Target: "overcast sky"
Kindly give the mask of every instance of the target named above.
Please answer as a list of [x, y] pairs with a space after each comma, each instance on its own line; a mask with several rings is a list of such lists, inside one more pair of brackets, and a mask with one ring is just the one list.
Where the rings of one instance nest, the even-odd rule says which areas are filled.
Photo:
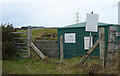
[[16, 27], [20, 27], [26, 25], [39, 25], [51, 27], [54, 26], [58, 27], [76, 23], [75, 20], [76, 14], [74, 13], [79, 12], [80, 17], [80, 22], [82, 22], [86, 21], [86, 13], [91, 13], [92, 11], [96, 14], [99, 14], [99, 22], [110, 23], [117, 23], [118, 21], [118, 2], [119, 0], [85, 0], [4, 0], [2, 3], [2, 23], [11, 23]]

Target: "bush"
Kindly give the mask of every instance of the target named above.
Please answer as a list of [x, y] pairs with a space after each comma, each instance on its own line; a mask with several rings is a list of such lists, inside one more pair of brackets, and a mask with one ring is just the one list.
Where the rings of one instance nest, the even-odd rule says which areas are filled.
[[15, 31], [12, 24], [2, 25], [4, 24], [1, 25], [2, 29], [2, 59], [7, 60], [11, 59], [11, 58], [16, 56], [17, 54], [17, 49], [14, 42], [13, 43], [13, 39], [16, 35], [11, 34], [10, 32], [15, 32]]

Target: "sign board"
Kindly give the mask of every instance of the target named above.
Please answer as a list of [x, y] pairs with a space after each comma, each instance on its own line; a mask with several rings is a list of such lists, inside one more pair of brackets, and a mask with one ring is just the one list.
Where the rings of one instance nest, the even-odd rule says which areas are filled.
[[86, 31], [95, 32], [99, 31], [98, 30], [98, 14], [87, 14], [86, 21]]
[[65, 43], [76, 43], [75, 33], [65, 33]]
[[[90, 41], [90, 37], [84, 37], [84, 48], [85, 50], [89, 50]], [[91, 37], [91, 48], [93, 44], [93, 37]]]

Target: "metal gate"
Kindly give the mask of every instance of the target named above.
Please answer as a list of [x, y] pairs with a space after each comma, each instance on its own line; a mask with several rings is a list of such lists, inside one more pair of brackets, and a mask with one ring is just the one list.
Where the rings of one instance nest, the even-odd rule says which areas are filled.
[[28, 57], [28, 32], [10, 32], [13, 34], [24, 34], [26, 36], [22, 37], [17, 37], [13, 39], [15, 44], [18, 49], [17, 48], [18, 51], [17, 52], [20, 57]]
[[18, 37], [17, 37], [13, 39], [15, 43], [17, 48], [18, 48], [18, 52], [17, 52], [20, 57], [31, 57], [30, 48], [31, 45], [35, 51], [37, 49], [37, 53], [39, 53], [40, 56], [42, 56], [42, 59], [45, 58], [40, 50], [38, 50], [36, 46], [35, 48], [35, 46], [32, 42], [32, 29], [44, 29], [44, 27], [33, 27], [29, 26], [26, 28], [28, 28], [26, 32], [10, 32], [13, 34], [21, 34], [25, 35], [21, 37], [22, 36]]

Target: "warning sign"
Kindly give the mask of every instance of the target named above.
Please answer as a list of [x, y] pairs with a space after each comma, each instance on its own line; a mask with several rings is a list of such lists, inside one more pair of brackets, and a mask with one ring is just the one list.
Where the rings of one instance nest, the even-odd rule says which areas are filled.
[[99, 31], [98, 30], [98, 14], [87, 14], [86, 23], [86, 31], [95, 32]]

